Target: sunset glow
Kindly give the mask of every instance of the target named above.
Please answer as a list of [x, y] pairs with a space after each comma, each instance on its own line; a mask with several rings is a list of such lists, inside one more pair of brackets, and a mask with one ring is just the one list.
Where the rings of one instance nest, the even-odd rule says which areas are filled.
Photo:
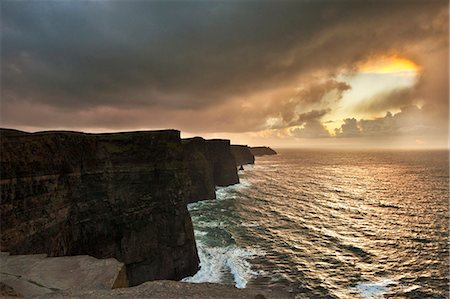
[[[223, 1], [190, 2], [180, 1], [90, 1], [86, 3], [59, 1], [2, 1], [2, 45], [2, 62], [1, 126], [29, 131], [37, 131], [57, 129], [106, 132], [175, 128], [183, 132], [183, 136], [208, 136], [212, 138], [228, 138], [235, 142], [251, 145], [263, 144], [276, 147], [339, 147], [344, 146], [447, 147], [449, 102], [448, 47], [448, 1], [375, 1], [370, 5], [362, 1], [339, 0], [335, 1]], [[425, 140], [421, 145], [414, 140]]]
[[364, 73], [386, 74], [399, 73], [408, 73], [417, 74], [420, 70], [420, 66], [413, 61], [409, 59], [396, 55], [390, 55], [388, 56], [381, 56], [372, 58], [357, 65], [358, 71]]

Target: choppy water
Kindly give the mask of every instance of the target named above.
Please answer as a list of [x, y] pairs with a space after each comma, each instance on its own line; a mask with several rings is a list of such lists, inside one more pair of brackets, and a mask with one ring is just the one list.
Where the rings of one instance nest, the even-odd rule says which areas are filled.
[[258, 285], [284, 288], [303, 298], [448, 298], [449, 259], [448, 242], [448, 203], [449, 197], [448, 172], [448, 151], [408, 152], [393, 151], [381, 152], [284, 150], [277, 156], [257, 157], [256, 165], [240, 172], [241, 184], [218, 190], [218, 199], [191, 204], [189, 208], [193, 219], [202, 269], [187, 281], [234, 284], [239, 287]]

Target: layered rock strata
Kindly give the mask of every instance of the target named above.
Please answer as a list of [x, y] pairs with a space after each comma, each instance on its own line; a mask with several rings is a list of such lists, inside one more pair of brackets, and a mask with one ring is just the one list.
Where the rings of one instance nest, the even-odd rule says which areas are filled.
[[215, 186], [227, 186], [239, 183], [239, 178], [237, 172], [235, 159], [231, 152], [230, 141], [221, 139], [206, 140], [200, 137], [183, 139], [183, 158], [187, 164], [190, 181], [190, 193], [187, 202], [195, 202], [200, 200], [211, 199], [215, 199]]
[[183, 158], [187, 166], [190, 185], [190, 192], [186, 201], [190, 203], [202, 200], [216, 199], [215, 190], [214, 171], [213, 166], [209, 158], [209, 151], [205, 140], [199, 136], [194, 138], [186, 139], [182, 139], [183, 147]]
[[17, 254], [44, 253], [50, 256], [58, 256], [88, 254], [98, 258], [115, 258], [125, 264], [130, 285], [136, 285], [145, 281], [159, 279], [178, 279], [195, 274], [198, 269], [198, 261], [191, 219], [186, 207], [186, 199], [190, 193], [188, 170], [184, 159], [179, 131], [172, 130], [105, 134], [88, 134], [73, 132], [46, 132], [30, 134], [7, 130], [1, 132], [1, 172], [0, 176], [1, 192], [1, 250]]

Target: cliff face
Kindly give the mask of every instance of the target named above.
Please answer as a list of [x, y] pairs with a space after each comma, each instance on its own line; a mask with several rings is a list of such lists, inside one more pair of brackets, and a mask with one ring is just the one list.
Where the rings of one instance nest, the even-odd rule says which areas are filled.
[[15, 254], [44, 253], [55, 256], [87, 254], [99, 258], [113, 257], [126, 264], [130, 286], [149, 280], [160, 279], [178, 279], [195, 274], [198, 268], [198, 260], [190, 215], [187, 210], [185, 202], [189, 192], [189, 181], [178, 130], [106, 134], [85, 134], [73, 132], [48, 132], [10, 136], [1, 134], [1, 250]]
[[183, 147], [183, 157], [188, 169], [188, 176], [190, 180], [190, 190], [187, 201], [189, 203], [201, 200], [216, 199], [215, 192], [214, 172], [212, 163], [210, 162], [207, 145], [204, 139], [199, 137], [187, 139], [182, 139]]
[[206, 140], [208, 160], [212, 163], [213, 167], [213, 173], [214, 181], [215, 185], [220, 186], [228, 186], [239, 183], [239, 178], [237, 173], [236, 164], [235, 160], [231, 152], [230, 145], [230, 140], [220, 139], [212, 139], [210, 140]]
[[235, 160], [231, 152], [230, 141], [220, 139], [206, 140], [199, 137], [183, 139], [183, 158], [188, 167], [188, 175], [190, 179], [190, 194], [188, 197], [188, 202], [195, 202], [200, 200], [211, 199], [215, 199], [215, 186], [227, 186], [239, 183]]
[[255, 156], [273, 155], [275, 155], [277, 154], [277, 152], [269, 147], [266, 147], [262, 146], [260, 147], [250, 147], [250, 149], [251, 153]]
[[255, 160], [254, 156], [251, 152], [249, 147], [245, 145], [231, 145], [231, 151], [234, 157], [236, 162], [236, 166], [238, 166], [248, 164], [254, 164]]

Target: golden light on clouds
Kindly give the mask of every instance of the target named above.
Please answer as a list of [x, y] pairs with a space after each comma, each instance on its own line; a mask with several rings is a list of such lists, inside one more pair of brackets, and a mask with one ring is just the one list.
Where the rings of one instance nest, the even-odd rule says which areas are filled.
[[413, 61], [409, 59], [402, 57], [398, 55], [388, 55], [382, 56], [372, 57], [366, 61], [362, 62], [357, 65], [358, 71], [362, 73], [388, 74], [402, 73], [417, 74], [420, 70], [420, 66]]

